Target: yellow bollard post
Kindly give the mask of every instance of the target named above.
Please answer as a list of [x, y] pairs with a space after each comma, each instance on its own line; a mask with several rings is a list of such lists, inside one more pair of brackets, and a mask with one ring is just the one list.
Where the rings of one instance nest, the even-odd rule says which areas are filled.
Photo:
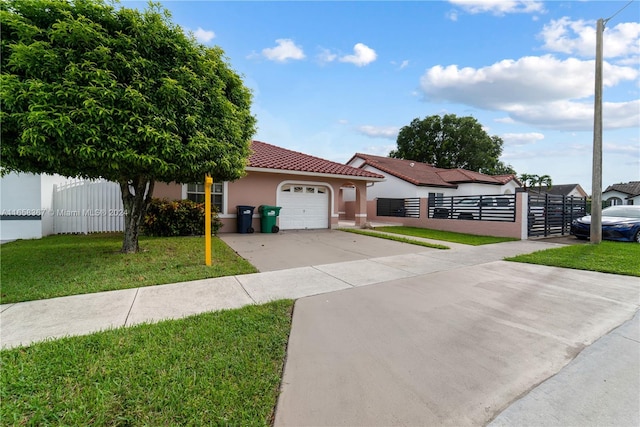
[[205, 191], [205, 264], [210, 267], [212, 263], [211, 244], [211, 191], [213, 183], [213, 178], [206, 174], [204, 183]]

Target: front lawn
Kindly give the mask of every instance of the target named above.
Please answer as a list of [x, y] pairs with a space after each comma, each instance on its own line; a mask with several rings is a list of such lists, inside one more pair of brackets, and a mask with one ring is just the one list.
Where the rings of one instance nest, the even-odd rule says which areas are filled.
[[1, 303], [7, 303], [154, 285], [257, 272], [249, 262], [240, 257], [220, 239], [212, 237], [212, 267], [204, 265], [204, 237], [174, 237], [168, 238], [140, 237], [141, 253], [127, 255], [119, 253], [122, 243], [122, 233], [73, 235], [57, 235], [31, 240], [20, 240], [0, 245], [0, 261]]
[[385, 226], [381, 227], [376, 227], [375, 230], [384, 232], [423, 238], [477, 246], [480, 245], [519, 240], [514, 238], [509, 238], [489, 236], [482, 236], [451, 232], [413, 227], [399, 226]]
[[293, 302], [284, 300], [260, 306], [248, 306], [241, 309], [202, 314], [183, 319], [117, 329], [85, 336], [66, 338], [0, 352], [1, 369], [0, 378], [1, 419], [3, 425], [194, 425], [244, 425], [267, 426], [271, 423], [278, 394], [290, 327]]
[[588, 244], [570, 245], [564, 247], [545, 250], [506, 259], [512, 261], [560, 267], [627, 275], [640, 277], [640, 244], [625, 242], [603, 241], [597, 245]]

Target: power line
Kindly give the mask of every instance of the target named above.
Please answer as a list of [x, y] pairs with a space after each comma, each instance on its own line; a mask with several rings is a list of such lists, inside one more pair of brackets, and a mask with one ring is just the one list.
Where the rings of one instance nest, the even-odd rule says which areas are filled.
[[608, 21], [612, 19], [630, 5], [635, 0], [630, 0], [629, 2], [616, 12], [611, 16], [608, 18], [603, 20], [603, 24], [606, 24]]

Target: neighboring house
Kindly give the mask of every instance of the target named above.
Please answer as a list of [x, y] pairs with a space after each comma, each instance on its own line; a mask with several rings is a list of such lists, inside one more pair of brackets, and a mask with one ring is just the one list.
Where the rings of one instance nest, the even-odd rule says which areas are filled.
[[[259, 230], [259, 205], [281, 206], [278, 221], [280, 230], [295, 229], [319, 229], [334, 228], [338, 226], [340, 208], [343, 206], [343, 192], [348, 189], [354, 193], [356, 225], [363, 225], [366, 221], [366, 205], [368, 186], [383, 181], [385, 177], [378, 173], [341, 164], [258, 141], [253, 141], [251, 154], [246, 169], [246, 176], [234, 182], [222, 182], [214, 183], [213, 194], [213, 202], [218, 209], [220, 218], [224, 225], [219, 232], [236, 232], [237, 206], [255, 206], [252, 228]], [[153, 197], [164, 197], [175, 199], [186, 198], [198, 201], [204, 200], [204, 188], [202, 184], [156, 184]]]
[[349, 165], [367, 171], [382, 175], [387, 179], [368, 189], [367, 195], [368, 201], [377, 198], [428, 198], [430, 194], [436, 196], [452, 196], [514, 194], [521, 185], [514, 175], [508, 175], [492, 176], [462, 169], [446, 169], [435, 167], [429, 164], [414, 161], [357, 153], [346, 163]]
[[640, 205], [640, 181], [631, 181], [627, 183], [619, 183], [608, 186], [602, 194], [602, 199], [608, 206], [613, 205]]
[[[563, 184], [557, 185], [553, 184], [548, 190], [545, 186], [542, 186], [542, 194], [546, 193], [551, 195], [555, 195], [569, 197], [587, 197], [588, 195], [580, 185], [581, 184]], [[528, 190], [533, 193], [537, 193], [538, 191], [537, 187], [532, 187]]]
[[0, 222], [0, 239], [4, 241], [25, 238], [38, 238], [53, 233], [53, 208], [52, 203], [54, 183], [62, 181], [65, 177], [46, 175], [37, 175], [29, 173], [10, 173], [0, 179], [0, 207], [1, 211]]

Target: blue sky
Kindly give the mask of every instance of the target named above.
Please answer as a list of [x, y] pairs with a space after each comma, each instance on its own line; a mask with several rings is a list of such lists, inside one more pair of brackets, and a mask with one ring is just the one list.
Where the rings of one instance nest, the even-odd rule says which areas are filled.
[[[259, 122], [255, 139], [343, 163], [357, 152], [386, 155], [394, 148], [398, 130], [416, 118], [449, 113], [477, 118], [490, 135], [500, 136], [504, 141], [502, 161], [512, 165], [518, 173], [549, 174], [556, 184], [578, 183], [589, 192], [591, 188], [595, 34], [596, 19], [612, 17], [629, 1], [562, 1], [454, 0], [450, 1], [370, 2], [308, 1], [264, 2], [165, 1], [161, 2], [172, 13], [173, 21], [192, 33], [203, 44], [221, 46], [232, 66], [254, 93], [253, 112]], [[608, 21], [604, 35], [604, 83], [603, 186], [640, 179], [640, 2], [636, 0]], [[145, 8], [145, 2], [124, 2], [124, 6]]]

